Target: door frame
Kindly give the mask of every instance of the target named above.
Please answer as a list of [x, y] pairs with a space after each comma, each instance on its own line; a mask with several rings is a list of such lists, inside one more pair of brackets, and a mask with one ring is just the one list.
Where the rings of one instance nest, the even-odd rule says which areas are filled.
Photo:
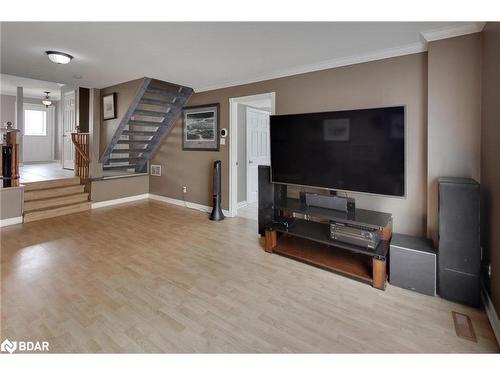
[[45, 105], [41, 104], [32, 103], [24, 101], [23, 104], [23, 121], [24, 127], [22, 135], [23, 149], [23, 156], [22, 154], [23, 164], [32, 162], [25, 162], [24, 154], [26, 151], [24, 139], [25, 135], [25, 125], [26, 121], [24, 117], [25, 117], [25, 110], [31, 108], [38, 110], [42, 110], [46, 111], [47, 115], [46, 120], [46, 127], [47, 135], [50, 141], [50, 160], [46, 161], [41, 161], [42, 163], [54, 161], [55, 149], [55, 131], [56, 133], [55, 124], [55, 107], [53, 106], [46, 107]]
[[[246, 169], [246, 181], [247, 185], [246, 196], [246, 202], [250, 202], [249, 196], [250, 194], [249, 188], [250, 182], [249, 175], [250, 175], [248, 166], [249, 152], [248, 144], [249, 138], [249, 133], [248, 122], [247, 120], [246, 133], [246, 146], [247, 144], [246, 153], [246, 158], [247, 162]], [[271, 114], [267, 111], [252, 107], [247, 107], [246, 110], [246, 116], [248, 120], [248, 112], [251, 111], [255, 112], [259, 112], [263, 114], [269, 115]], [[268, 143], [267, 143], [270, 150], [270, 133], [268, 128]], [[270, 155], [269, 153], [269, 157], [270, 159]]]
[[74, 158], [73, 161], [73, 168], [68, 168], [64, 166], [65, 155], [64, 148], [65, 129], [64, 126], [64, 110], [65, 101], [64, 97], [69, 94], [73, 93], [75, 98], [75, 130], [78, 125], [78, 90], [74, 87], [70, 85], [61, 87], [60, 111], [61, 116], [60, 119], [60, 130], [59, 136], [61, 143], [60, 154], [61, 160], [60, 160], [62, 168], [68, 170], [74, 170]]
[[268, 92], [265, 93], [240, 97], [229, 98], [229, 177], [229, 217], [235, 217], [237, 214], [238, 204], [237, 200], [238, 182], [237, 180], [238, 172], [237, 158], [238, 154], [238, 104], [246, 104], [246, 102], [253, 100], [258, 100], [269, 99], [271, 103], [271, 115], [275, 115], [275, 102], [276, 92]]

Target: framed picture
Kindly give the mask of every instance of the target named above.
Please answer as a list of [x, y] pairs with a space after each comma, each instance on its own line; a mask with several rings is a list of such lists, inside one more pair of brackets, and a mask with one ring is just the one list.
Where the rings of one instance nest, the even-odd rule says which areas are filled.
[[116, 93], [110, 93], [112, 94], [104, 95], [102, 99], [103, 101], [103, 118], [104, 120], [108, 120], [117, 118], [116, 105]]
[[186, 107], [183, 110], [183, 135], [182, 148], [183, 150], [200, 151], [218, 151], [220, 146], [219, 137], [219, 131], [220, 127], [219, 120], [219, 103], [214, 104], [209, 104], [200, 106]]

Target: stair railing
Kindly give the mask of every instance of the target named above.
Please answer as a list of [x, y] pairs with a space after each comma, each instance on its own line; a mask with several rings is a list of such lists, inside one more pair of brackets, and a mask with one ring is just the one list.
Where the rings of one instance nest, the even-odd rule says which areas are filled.
[[71, 133], [71, 138], [73, 143], [75, 147], [75, 176], [78, 176], [82, 179], [87, 179], [89, 176], [89, 133]]

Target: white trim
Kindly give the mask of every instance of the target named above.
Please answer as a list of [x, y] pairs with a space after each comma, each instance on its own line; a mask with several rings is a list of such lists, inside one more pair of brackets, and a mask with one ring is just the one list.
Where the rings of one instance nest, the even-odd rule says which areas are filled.
[[254, 99], [258, 100], [267, 99], [271, 100], [271, 116], [276, 113], [276, 92], [270, 92], [266, 93], [239, 97], [229, 98], [229, 158], [229, 209], [230, 217], [235, 217], [237, 214], [237, 204], [238, 206], [237, 197], [237, 166], [238, 150], [237, 146], [238, 134], [237, 124], [238, 112], [238, 105], [239, 103], [243, 104], [248, 101]]
[[17, 217], [12, 217], [14, 218], [1, 219], [0, 221], [0, 227], [4, 227], [23, 223], [23, 217], [21, 216]]
[[150, 198], [148, 193], [132, 196], [105, 201], [97, 202], [91, 204], [91, 208], [94, 209], [111, 206], [141, 200]]
[[[192, 202], [189, 202], [168, 197], [150, 193], [148, 195], [149, 199], [160, 201], [166, 203], [175, 205], [208, 213], [211, 213], [212, 207]], [[222, 210], [225, 216], [232, 217], [228, 210]]]
[[363, 63], [378, 60], [423, 52], [427, 51], [427, 44], [423, 41], [403, 46], [395, 47], [382, 50], [328, 60], [312, 64], [304, 65], [286, 69], [279, 71], [246, 79], [227, 82], [199, 88], [195, 88], [196, 93], [202, 92], [258, 82], [285, 77], [345, 66]]
[[485, 308], [486, 313], [492, 328], [498, 343], [500, 346], [500, 321], [497, 313], [483, 282], [481, 282], [481, 296], [483, 304]]
[[428, 31], [424, 31], [420, 33], [424, 39], [428, 42], [440, 40], [460, 36], [475, 33], [481, 32], [486, 24], [485, 22], [465, 22], [458, 25], [447, 26], [441, 28]]
[[240, 80], [231, 81], [204, 87], [195, 88], [195, 92], [202, 92], [258, 82], [290, 76], [334, 68], [390, 58], [424, 52], [427, 51], [427, 42], [480, 32], [485, 27], [485, 22], [464, 22], [460, 24], [428, 31], [424, 31], [420, 33], [423, 39], [421, 42], [416, 42], [411, 44], [374, 51], [343, 57], [322, 61], [317, 63], [302, 65], [277, 71], [271, 73]]
[[237, 209], [240, 209], [247, 206], [248, 204], [248, 202], [246, 201], [241, 201], [243, 202], [238, 202], [237, 207]]

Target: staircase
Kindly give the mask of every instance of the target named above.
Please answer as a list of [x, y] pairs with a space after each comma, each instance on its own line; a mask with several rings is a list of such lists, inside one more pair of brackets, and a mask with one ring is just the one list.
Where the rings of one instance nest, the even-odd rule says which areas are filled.
[[123, 117], [111, 141], [99, 160], [103, 165], [104, 176], [108, 172], [119, 171], [129, 173], [141, 173], [146, 172], [147, 164], [181, 113], [182, 109], [193, 93], [193, 89], [149, 78], [144, 78], [129, 108]]
[[24, 199], [23, 222], [29, 222], [89, 210], [91, 207], [88, 194], [84, 192], [85, 186], [80, 184], [80, 177], [72, 177], [61, 179], [27, 183], [24, 184]]

